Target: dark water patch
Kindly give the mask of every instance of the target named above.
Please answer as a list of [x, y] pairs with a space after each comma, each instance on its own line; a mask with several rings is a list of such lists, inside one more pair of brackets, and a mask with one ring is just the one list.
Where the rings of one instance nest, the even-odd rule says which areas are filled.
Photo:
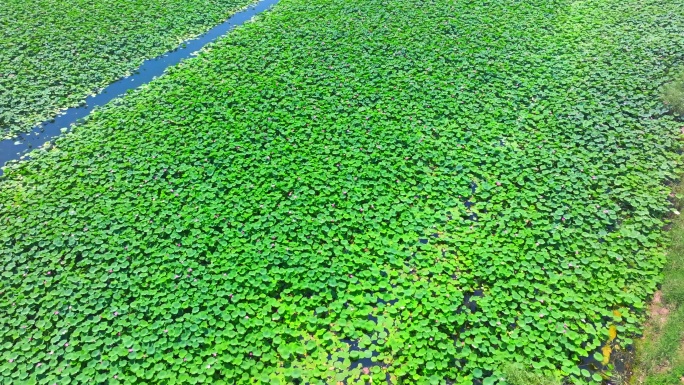
[[477, 299], [484, 296], [483, 292], [484, 291], [479, 289], [472, 292], [473, 293], [468, 293], [464, 295], [463, 305], [464, 307], [469, 309], [472, 313], [476, 312], [478, 309], [477, 303]]
[[[635, 357], [635, 350], [634, 345], [630, 345], [623, 347], [616, 343], [609, 343], [610, 349], [610, 357], [608, 365], [604, 365], [602, 361], [598, 360], [593, 355], [597, 353], [602, 354], [603, 345], [596, 349], [587, 356], [581, 360], [578, 366], [580, 370], [585, 369], [591, 374], [597, 373], [602, 375], [604, 378], [602, 382], [603, 385], [613, 385], [621, 382], [612, 380], [616, 378], [631, 378], [633, 373], [633, 369]], [[612, 364], [612, 369], [609, 376], [605, 375]]]
[[[154, 58], [146, 60], [140, 67], [133, 71], [133, 75], [117, 80], [106, 87], [96, 95], [87, 97], [82, 105], [66, 109], [64, 113], [35, 127], [31, 132], [21, 134], [13, 139], [0, 140], [0, 165], [4, 165], [8, 162], [28, 158], [26, 154], [30, 151], [40, 147], [61, 135], [63, 130], [81, 122], [91, 113], [94, 108], [102, 106], [132, 90], [150, 82], [155, 78], [162, 75], [166, 69], [179, 63], [183, 60], [194, 56], [196, 52], [225, 35], [236, 27], [247, 22], [255, 16], [269, 9], [280, 0], [262, 0], [235, 14], [225, 21], [196, 38], [186, 41], [173, 50]], [[0, 175], [4, 174], [0, 168]]]
[[589, 371], [591, 374], [596, 373], [600, 373], [605, 369], [605, 365], [603, 365], [601, 361], [595, 359], [593, 356], [594, 353], [600, 353], [602, 348], [598, 348], [598, 349], [590, 354], [586, 357], [581, 360], [578, 366], [580, 370], [584, 369]]
[[[478, 218], [477, 214], [473, 213], [469, 213], [467, 217], [469, 221], [477, 222], [478, 220]], [[469, 200], [465, 200], [464, 203], [465, 206], [468, 210], [476, 204], [474, 203]]]
[[[623, 348], [621, 347], [614, 347], [610, 357], [610, 361], [613, 365], [613, 371], [617, 376], [613, 377], [624, 378], [631, 378], [634, 373], [634, 361], [636, 357], [636, 350], [634, 349], [634, 345], [629, 345]], [[606, 381], [606, 385], [614, 384], [610, 380]]]
[[[614, 348], [612, 353], [610, 362], [613, 364], [613, 369], [614, 373], [618, 375], [617, 377], [624, 378], [632, 378], [635, 359], [636, 354], [634, 345], [628, 345], [627, 347], [618, 349]], [[605, 383], [608, 385], [612, 384], [611, 380]]]
[[398, 302], [398, 299], [392, 299], [388, 301], [383, 300], [382, 298], [378, 298], [377, 302], [378, 304], [389, 305], [393, 305]]
[[[352, 359], [350, 354], [350, 363], [349, 368], [350, 370], [359, 368], [362, 374], [368, 374], [372, 376], [371, 372], [371, 368], [375, 367], [379, 367], [386, 370], [389, 366], [381, 361], [373, 360], [373, 358], [378, 357], [379, 353], [376, 351], [370, 351], [359, 347], [358, 341], [347, 339], [341, 339], [340, 341], [347, 344], [349, 347], [349, 352], [357, 352], [358, 355], [363, 355], [363, 357], [359, 357]], [[381, 379], [379, 382], [377, 377], [373, 376], [373, 382], [377, 381], [380, 383], [392, 384], [389, 373], [386, 372], [384, 382]], [[333, 359], [333, 355], [329, 353], [328, 360]], [[339, 362], [343, 362], [344, 358], [338, 358]], [[341, 383], [347, 384], [346, 380]]]
[[[351, 361], [350, 368], [356, 368], [359, 364], [363, 367], [381, 366], [381, 364], [372, 360], [372, 358], [378, 356], [380, 353], [373, 351], [370, 352], [370, 357], [360, 357], [355, 360]], [[360, 348], [358, 343], [359, 342], [347, 339], [342, 339], [341, 341], [349, 345], [349, 352], [358, 352], [362, 354], [367, 355], [365, 350]]]
[[[364, 368], [370, 371], [370, 368], [377, 366], [385, 369], [389, 366], [383, 363], [378, 361], [374, 361], [373, 358], [379, 356], [379, 353], [375, 351], [370, 351], [370, 357], [368, 357], [368, 351], [360, 348], [358, 342], [352, 340], [344, 339], [340, 341], [349, 344], [349, 352], [358, 352], [365, 355], [367, 357], [360, 357], [355, 360], [351, 360], [350, 369], [358, 368], [359, 366], [364, 372]], [[387, 384], [391, 384], [389, 373], [386, 373], [385, 380]]]

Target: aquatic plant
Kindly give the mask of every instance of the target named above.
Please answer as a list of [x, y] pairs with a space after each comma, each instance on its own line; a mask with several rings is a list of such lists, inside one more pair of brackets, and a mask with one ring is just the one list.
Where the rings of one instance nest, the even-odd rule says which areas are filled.
[[29, 130], [35, 125], [53, 117], [62, 109], [82, 105], [86, 97], [112, 82], [132, 72], [146, 59], [155, 57], [177, 47], [182, 41], [202, 33], [218, 24], [239, 9], [255, 1], [252, 0], [219, 0], [211, 1], [189, 0], [153, 0], [142, 2], [135, 0], [26, 0], [5, 0], [0, 8], [0, 118], [0, 138], [7, 138]]
[[678, 173], [679, 125], [658, 98], [668, 69], [683, 59], [681, 4], [639, 0], [576, 2], [555, 1], [387, 0], [282, 0], [276, 8], [140, 90], [99, 111], [48, 149], [34, 152], [32, 160], [10, 165], [0, 183], [0, 255], [2, 259], [0, 376], [7, 384], [24, 381], [138, 383], [348, 383], [390, 380], [394, 383], [502, 384], [504, 363], [525, 360], [535, 373], [556, 373], [570, 384], [600, 383], [603, 374], [579, 365], [589, 357], [601, 364], [605, 344], [629, 345], [640, 329], [644, 303], [658, 283], [663, 262], [663, 217], [672, 210], [664, 183]]

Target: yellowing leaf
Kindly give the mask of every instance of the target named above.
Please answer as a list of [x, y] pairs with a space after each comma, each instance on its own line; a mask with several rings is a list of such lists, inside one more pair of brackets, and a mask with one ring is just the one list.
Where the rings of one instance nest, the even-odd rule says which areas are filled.
[[617, 329], [615, 325], [611, 325], [609, 328], [608, 333], [609, 331], [609, 341], [613, 341], [617, 336]]
[[609, 363], [612, 350], [609, 344], [606, 344], [602, 349], [603, 359], [602, 364], [605, 365]]

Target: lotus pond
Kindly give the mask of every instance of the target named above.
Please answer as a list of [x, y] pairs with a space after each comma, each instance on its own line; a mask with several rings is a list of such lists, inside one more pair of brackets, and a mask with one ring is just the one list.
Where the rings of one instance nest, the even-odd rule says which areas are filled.
[[501, 365], [519, 361], [535, 372], [560, 376], [574, 384], [599, 384], [610, 371], [611, 354], [627, 346], [640, 331], [645, 301], [655, 290], [664, 261], [663, 218], [672, 211], [667, 184], [679, 172], [680, 125], [657, 98], [672, 69], [684, 61], [684, 2], [652, 0], [595, 1], [533, 0], [282, 0], [275, 8], [143, 88], [98, 111], [51, 147], [34, 152], [33, 159], [8, 166], [0, 182], [0, 254], [3, 269], [0, 284], [0, 377], [4, 383], [254, 383], [403, 383], [506, 384]]
[[0, 138], [13, 136], [55, 116], [59, 110], [79, 105], [88, 96], [115, 80], [132, 72], [146, 59], [152, 58], [178, 46], [183, 41], [204, 32], [225, 19], [239, 9], [253, 2], [249, 0], [156, 0], [142, 2], [134, 0], [3, 0], [0, 10], [0, 101]]

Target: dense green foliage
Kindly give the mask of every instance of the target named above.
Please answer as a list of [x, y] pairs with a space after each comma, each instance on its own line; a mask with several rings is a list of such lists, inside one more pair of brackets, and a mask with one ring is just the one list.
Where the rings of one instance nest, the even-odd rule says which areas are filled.
[[98, 112], [53, 147], [7, 169], [0, 186], [0, 253], [2, 260], [0, 377], [8, 384], [34, 378], [46, 383], [89, 379], [114, 383], [246, 383], [252, 380], [330, 384], [390, 378], [393, 383], [471, 383], [477, 377], [486, 385], [503, 383], [502, 362], [532, 361], [532, 370], [583, 384], [601, 381], [601, 374], [579, 368], [581, 359], [599, 355], [607, 341], [628, 345], [639, 327], [645, 300], [655, 289], [663, 263], [661, 218], [671, 210], [664, 182], [678, 170], [679, 126], [658, 98], [667, 68], [684, 58], [684, 3], [652, 0], [545, 1], [420, 0], [282, 0], [272, 12], [240, 28], [196, 59], [187, 61], [143, 89]]
[[36, 124], [53, 117], [61, 109], [78, 105], [89, 95], [138, 67], [145, 59], [152, 58], [178, 46], [182, 41], [201, 33], [225, 19], [238, 9], [254, 1], [248, 0], [98, 0], [3, 0], [0, 9], [0, 138], [26, 131]]

